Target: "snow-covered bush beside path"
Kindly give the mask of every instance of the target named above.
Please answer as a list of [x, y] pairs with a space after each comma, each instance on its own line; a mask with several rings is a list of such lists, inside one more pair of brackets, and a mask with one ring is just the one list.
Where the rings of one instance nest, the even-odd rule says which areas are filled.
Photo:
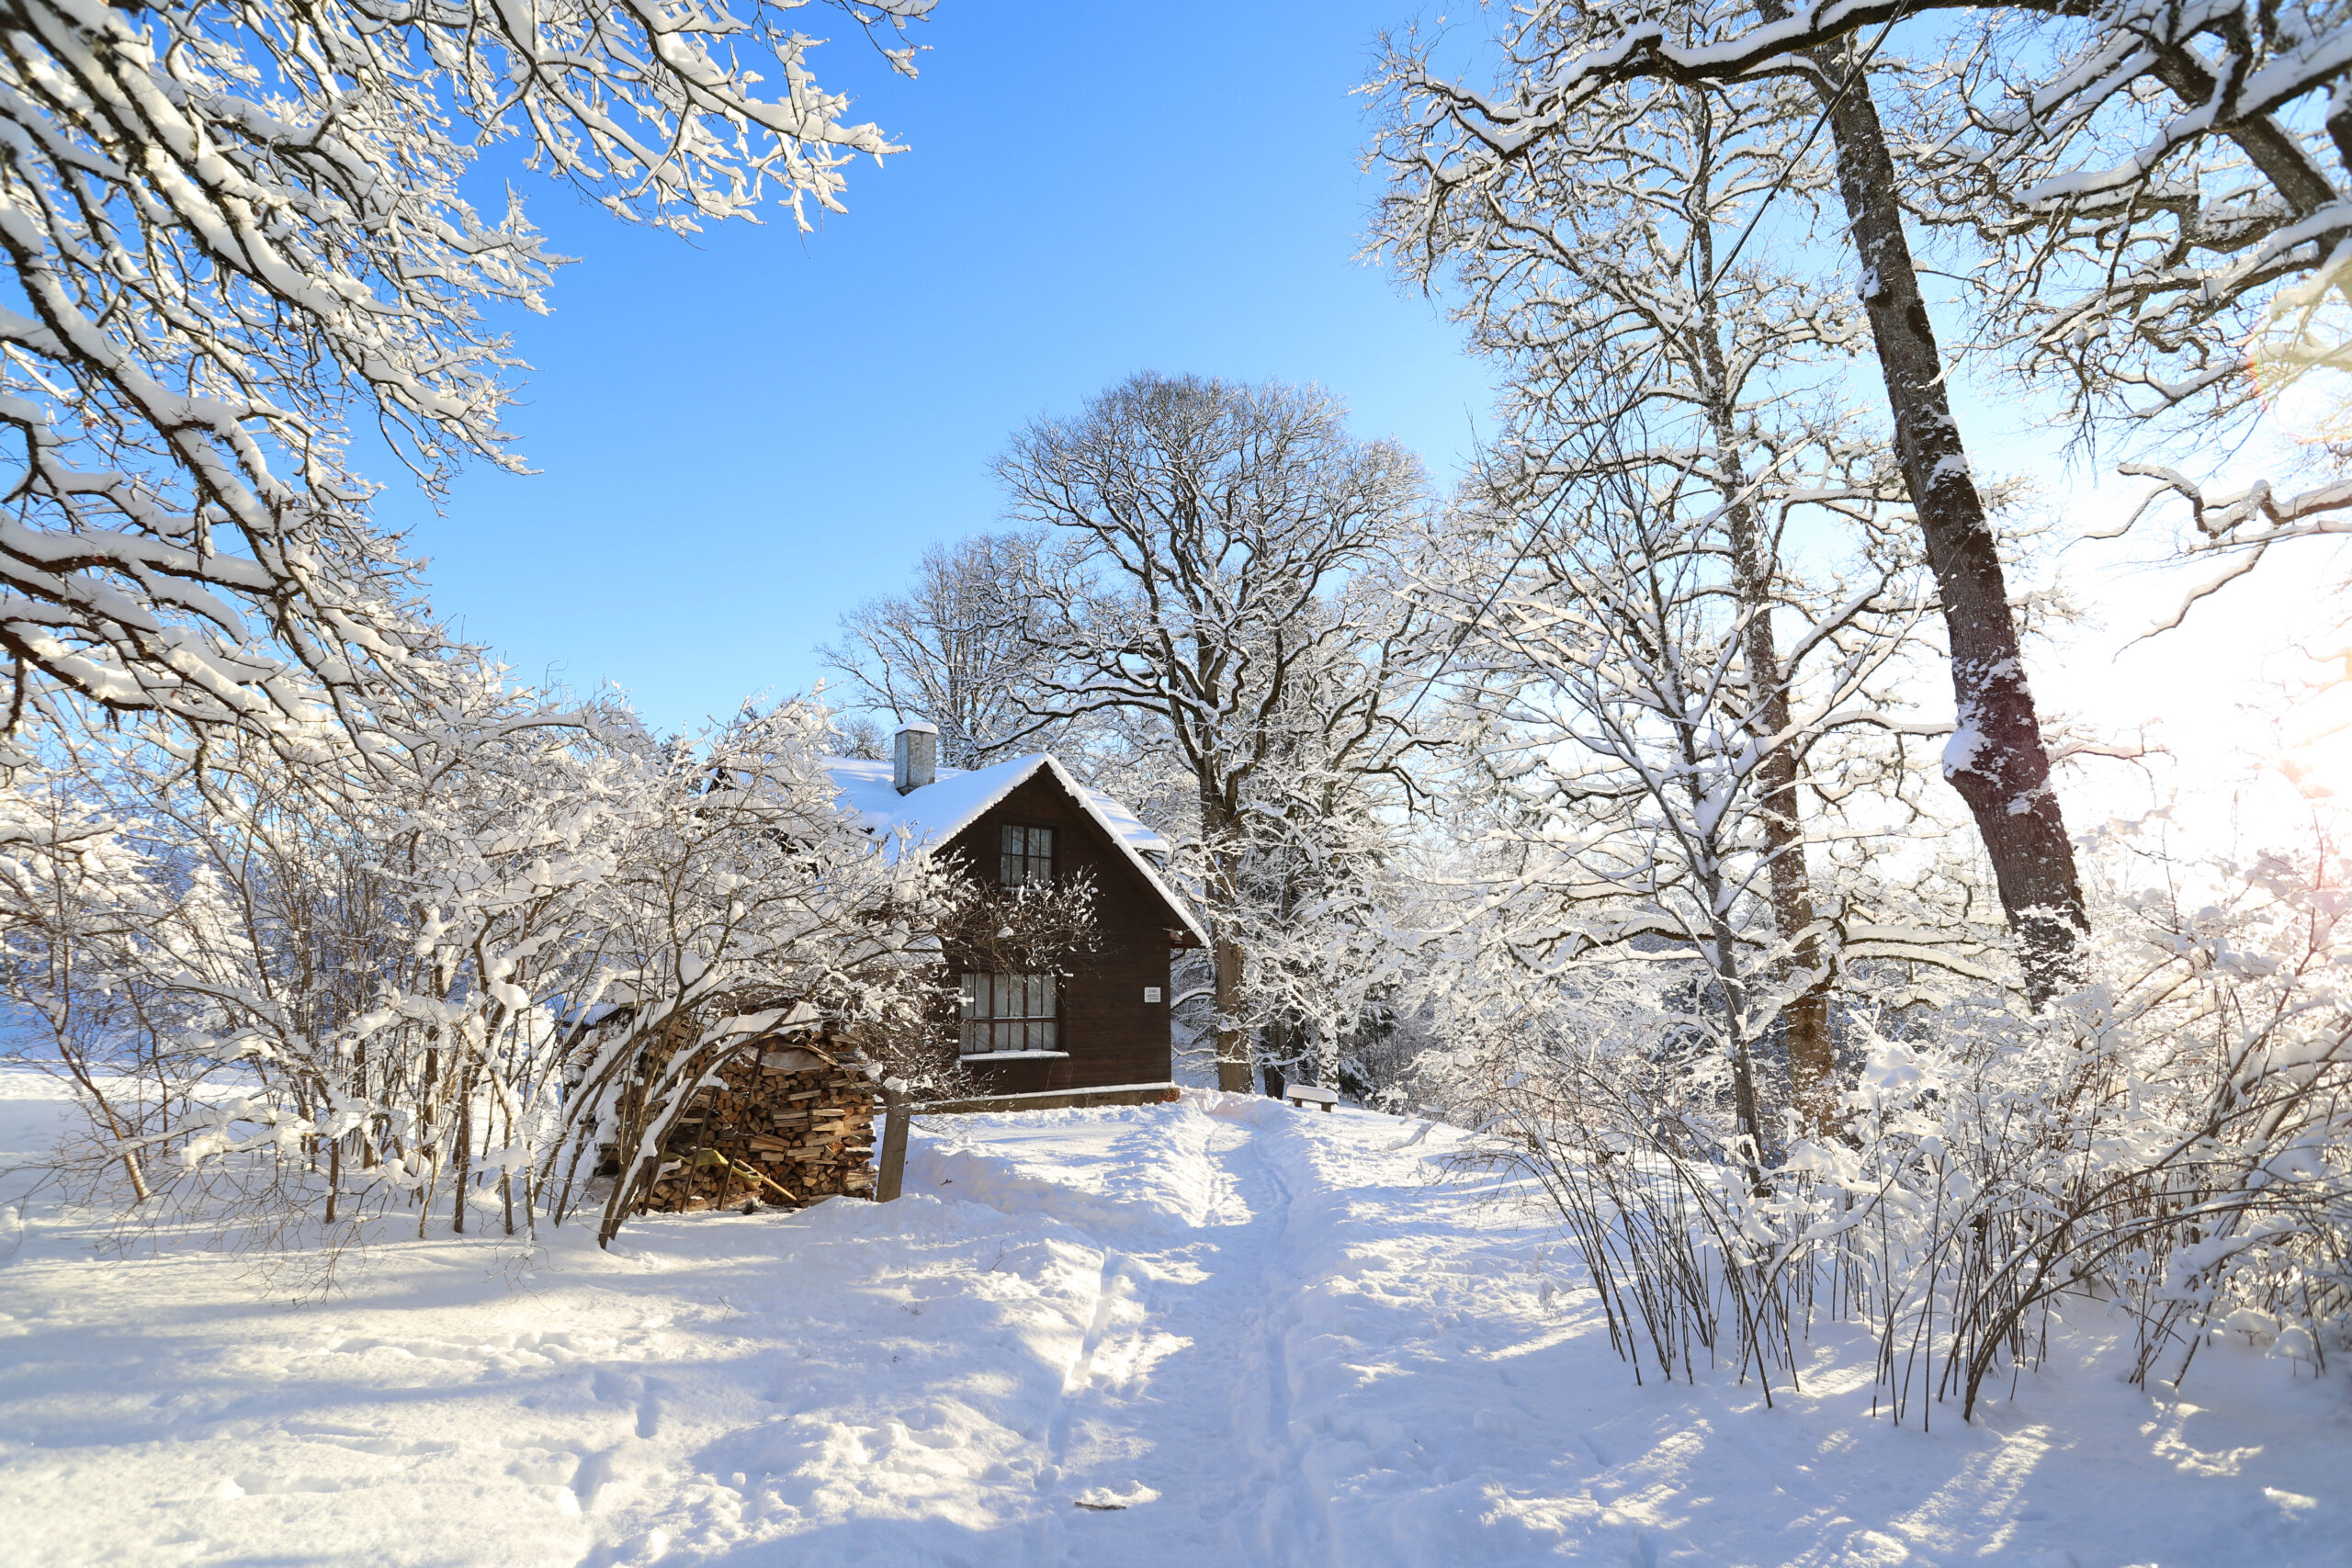
[[[295, 1309], [259, 1303], [237, 1260], [195, 1250], [107, 1263], [91, 1258], [84, 1218], [39, 1195], [0, 1224], [0, 1491], [10, 1562], [628, 1563], [1330, 1563], [1701, 1562], [2335, 1563], [2352, 1560], [2352, 1412], [2339, 1374], [2319, 1382], [2244, 1347], [2215, 1346], [2178, 1398], [2123, 1385], [2125, 1328], [2077, 1307], [2046, 1371], [1995, 1399], [1975, 1424], [1897, 1428], [1869, 1412], [1867, 1355], [1825, 1335], [1804, 1393], [1770, 1411], [1726, 1372], [1636, 1388], [1613, 1353], [1570, 1252], [1506, 1190], [1438, 1179], [1453, 1133], [1359, 1112], [1301, 1114], [1260, 1099], [1193, 1095], [1176, 1106], [931, 1122], [919, 1126], [901, 1201], [832, 1201], [795, 1215], [650, 1218], [601, 1254], [583, 1232], [510, 1269], [484, 1241], [388, 1243], [339, 1299]], [[35, 1148], [63, 1105], [16, 1074], [0, 1106], [0, 1166]]]

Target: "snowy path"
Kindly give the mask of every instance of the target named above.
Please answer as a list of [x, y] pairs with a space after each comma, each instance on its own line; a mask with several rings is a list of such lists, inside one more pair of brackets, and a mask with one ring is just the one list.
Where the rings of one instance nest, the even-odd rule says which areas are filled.
[[[1182, 1522], [1152, 1544], [1174, 1561], [1329, 1562], [1309, 1548], [1325, 1539], [1320, 1503], [1306, 1487], [1290, 1422], [1286, 1343], [1297, 1322], [1296, 1282], [1287, 1271], [1291, 1197], [1248, 1126], [1227, 1123], [1213, 1129], [1202, 1152], [1213, 1170], [1194, 1229], [1169, 1238], [1170, 1245], [1107, 1250], [1088, 1337], [1066, 1378], [1025, 1562], [1058, 1563], [1117, 1525], [1077, 1512], [1075, 1497], [1096, 1490], [1124, 1498], [1148, 1471], [1155, 1509]], [[1137, 1386], [1136, 1368], [1182, 1348], [1188, 1359], [1146, 1386]]]
[[[1168, 1108], [939, 1121], [918, 1129], [906, 1200], [888, 1206], [838, 1201], [793, 1217], [693, 1216], [634, 1226], [611, 1256], [566, 1239], [526, 1268], [482, 1241], [401, 1243], [331, 1303], [263, 1306], [235, 1260], [198, 1253], [100, 1264], [76, 1218], [37, 1201], [19, 1227], [0, 1193], [0, 1562], [884, 1565], [1412, 1568], [1528, 1563], [2017, 1563], [2038, 1567], [2352, 1564], [2352, 1410], [2340, 1376], [2320, 1385], [2241, 1349], [2217, 1346], [2178, 1400], [2120, 1386], [2102, 1320], [2068, 1330], [2068, 1353], [1974, 1426], [1896, 1430], [1872, 1418], [1849, 1348], [1827, 1334], [1806, 1393], [1771, 1409], [1727, 1376], [1638, 1389], [1608, 1349], [1569, 1255], [1504, 1197], [1441, 1182], [1405, 1123], [1359, 1113], [1300, 1114], [1261, 1100], [1196, 1095]], [[0, 1160], [36, 1134], [49, 1108], [0, 1082]]]

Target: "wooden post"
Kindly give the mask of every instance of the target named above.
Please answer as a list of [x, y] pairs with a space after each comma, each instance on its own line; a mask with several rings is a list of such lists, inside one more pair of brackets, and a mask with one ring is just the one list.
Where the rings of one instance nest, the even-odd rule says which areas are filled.
[[886, 1122], [880, 1155], [876, 1196], [877, 1201], [890, 1201], [900, 1196], [904, 1171], [910, 1109], [904, 1094], [886, 1083], [883, 1091], [885, 1102]]

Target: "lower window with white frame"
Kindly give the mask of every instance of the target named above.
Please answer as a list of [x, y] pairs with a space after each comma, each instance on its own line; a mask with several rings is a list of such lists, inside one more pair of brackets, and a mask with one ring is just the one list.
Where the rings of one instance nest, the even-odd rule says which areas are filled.
[[1010, 1052], [1059, 1052], [1057, 983], [1052, 975], [966, 974], [961, 975], [961, 1053], [967, 1057]]

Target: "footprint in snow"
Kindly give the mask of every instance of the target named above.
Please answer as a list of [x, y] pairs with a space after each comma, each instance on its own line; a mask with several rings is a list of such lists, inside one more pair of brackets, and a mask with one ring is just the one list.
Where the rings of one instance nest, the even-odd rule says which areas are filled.
[[1161, 1495], [1159, 1492], [1136, 1482], [1125, 1493], [1117, 1492], [1106, 1487], [1092, 1488], [1080, 1495], [1074, 1501], [1077, 1507], [1095, 1511], [1116, 1511], [1157, 1500]]

